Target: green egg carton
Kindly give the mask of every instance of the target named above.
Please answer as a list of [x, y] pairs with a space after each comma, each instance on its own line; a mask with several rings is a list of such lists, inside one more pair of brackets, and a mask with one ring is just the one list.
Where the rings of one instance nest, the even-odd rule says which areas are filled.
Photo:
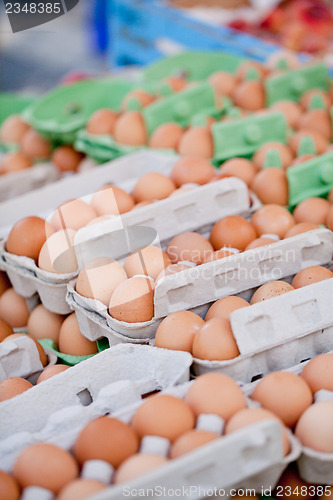
[[239, 156], [250, 157], [256, 152], [258, 148], [267, 142], [274, 141], [285, 143], [287, 142], [287, 125], [284, 116], [280, 113], [270, 113], [244, 118], [213, 124], [212, 131], [214, 146], [214, 163], [218, 163], [233, 157]]
[[289, 189], [289, 207], [292, 208], [304, 200], [311, 197], [320, 197], [328, 194], [333, 187], [333, 152], [329, 152], [287, 169], [286, 171]]
[[[96, 355], [98, 353], [85, 356], [77, 356], [61, 353], [57, 350], [56, 345], [51, 339], [42, 339], [38, 341], [44, 349], [47, 349], [53, 352], [64, 365], [73, 366], [79, 363]], [[107, 339], [102, 339], [97, 341], [97, 345], [99, 353], [100, 352], [108, 348], [109, 346]]]
[[[0, 127], [5, 120], [11, 115], [16, 114], [21, 114], [24, 110], [35, 102], [37, 98], [30, 96], [26, 96], [13, 93], [5, 92], [0, 92]], [[4, 144], [0, 142], [0, 151], [4, 152], [17, 150], [17, 146], [14, 144]]]
[[214, 106], [198, 113], [193, 116], [190, 122], [190, 125], [195, 127], [198, 126], [206, 126], [207, 124], [206, 120], [210, 117], [219, 120], [225, 115], [226, 115], [233, 106], [232, 102], [229, 98], [225, 97], [221, 104], [221, 108], [219, 109]]
[[178, 54], [159, 61], [151, 65], [143, 71], [142, 76], [145, 81], [158, 81], [170, 76], [184, 76], [189, 81], [198, 81], [207, 79], [212, 74], [217, 71], [225, 71], [229, 73], [235, 73], [237, 68], [247, 59], [226, 53], [216, 52], [190, 51]]
[[55, 89], [48, 93], [27, 109], [24, 113], [24, 118], [37, 130], [46, 137], [55, 142], [66, 143], [73, 143], [77, 132], [85, 126], [92, 113], [101, 108], [109, 108], [119, 112], [121, 103], [126, 94], [135, 88], [134, 83], [118, 78], [109, 78], [98, 80], [86, 80], [70, 85], [65, 85]]
[[143, 146], [137, 147], [121, 145], [115, 142], [112, 136], [106, 135], [95, 135], [89, 134], [85, 129], [81, 129], [77, 134], [74, 144], [75, 149], [86, 154], [88, 156], [92, 158], [99, 163], [102, 163], [113, 160], [119, 157], [136, 151], [145, 147]]
[[306, 66], [299, 69], [284, 72], [283, 74], [265, 79], [266, 100], [268, 107], [281, 100], [287, 100], [298, 101], [304, 92], [313, 89], [320, 89], [326, 91], [329, 89], [329, 83], [330, 81], [328, 69], [323, 63], [318, 63], [310, 66]]

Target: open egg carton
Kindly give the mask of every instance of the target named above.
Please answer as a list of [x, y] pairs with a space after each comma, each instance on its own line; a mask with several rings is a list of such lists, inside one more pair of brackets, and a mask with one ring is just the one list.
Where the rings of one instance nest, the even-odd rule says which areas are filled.
[[[183, 230], [194, 230], [208, 225], [218, 218], [234, 214], [247, 215], [261, 205], [255, 198], [251, 207], [247, 188], [243, 182], [235, 178], [226, 178], [182, 193], [177, 196], [160, 201], [149, 206], [139, 208], [112, 219], [110, 223], [113, 228], [115, 223], [122, 226], [143, 225], [158, 229], [162, 218], [164, 220], [162, 239], [171, 238]], [[35, 199], [42, 199], [39, 211], [35, 201], [36, 213], [43, 214], [54, 200], [52, 208], [76, 195], [88, 202], [92, 190], [97, 189], [108, 183], [114, 184], [128, 191], [132, 190], [139, 177], [144, 174], [153, 171], [169, 174], [178, 157], [147, 152], [134, 154], [115, 161], [94, 171], [84, 174], [73, 190], [73, 179], [68, 179], [68, 184], [62, 181], [34, 194]], [[67, 283], [76, 276], [77, 272], [66, 274], [55, 274], [40, 269], [32, 259], [7, 253], [5, 249], [5, 243], [3, 239], [0, 243], [0, 269], [6, 271], [15, 290], [25, 297], [29, 297], [37, 292], [44, 306], [52, 312], [66, 314], [71, 311], [66, 301], [66, 291]], [[76, 234], [75, 245], [79, 247], [78, 252], [84, 251], [86, 232], [88, 240], [92, 240], [91, 234], [99, 234], [100, 230], [110, 231], [108, 222], [87, 228], [83, 228]], [[61, 199], [56, 200], [60, 191]], [[51, 212], [50, 207], [46, 216]], [[6, 210], [11, 208], [7, 205]]]
[[34, 443], [46, 441], [68, 448], [72, 446], [81, 430], [90, 420], [114, 411], [140, 400], [142, 396], [151, 392], [164, 389], [189, 380], [189, 370], [193, 359], [189, 353], [171, 351], [147, 346], [120, 345], [113, 349], [108, 349], [89, 359], [35, 386], [12, 399], [0, 403], [0, 409], [2, 416], [2, 423], [0, 431], [0, 469], [10, 471], [19, 453], [27, 446]]
[[[246, 299], [250, 298], [254, 289], [269, 281], [287, 278], [307, 267], [314, 265], [324, 265], [332, 262], [333, 250], [333, 233], [327, 229], [318, 229], [279, 241], [268, 246], [250, 250], [179, 272], [165, 277], [159, 281], [154, 290], [154, 317], [150, 321], [143, 323], [129, 323], [118, 321], [109, 315], [106, 306], [96, 300], [83, 297], [75, 291], [75, 279], [68, 284], [67, 302], [75, 310], [82, 333], [91, 341], [106, 336], [111, 346], [120, 342], [143, 343], [150, 343], [154, 337], [158, 326], [163, 318], [173, 312], [181, 310], [190, 310], [204, 317], [210, 304], [220, 298], [230, 295], [240, 295]], [[104, 235], [99, 236], [100, 255], [108, 256], [109, 244], [108, 237]], [[246, 382], [252, 380], [243, 380], [239, 374], [236, 379]], [[85, 254], [86, 262], [92, 258]], [[204, 362], [200, 372], [205, 371]], [[240, 374], [244, 375], [242, 366]], [[164, 247], [163, 240], [160, 246]], [[208, 370], [215, 369], [209, 366]]]

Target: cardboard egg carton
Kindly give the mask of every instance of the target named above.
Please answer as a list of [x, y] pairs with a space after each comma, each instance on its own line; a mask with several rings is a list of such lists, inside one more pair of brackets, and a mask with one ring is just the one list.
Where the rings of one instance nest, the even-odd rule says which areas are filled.
[[[35, 383], [39, 375], [44, 369], [40, 359], [38, 351], [33, 341], [27, 337], [21, 337], [0, 343], [0, 382], [9, 377], [20, 377], [25, 378], [32, 383]], [[48, 359], [48, 363], [45, 368], [54, 365], [57, 360], [57, 356], [49, 350], [45, 350]]]
[[2, 422], [0, 430], [0, 469], [10, 471], [19, 453], [29, 444], [46, 441], [67, 448], [72, 446], [81, 430], [90, 420], [109, 413], [140, 400], [141, 396], [156, 390], [161, 390], [189, 380], [189, 369], [193, 359], [189, 353], [171, 351], [147, 346], [121, 345], [114, 348], [105, 350], [89, 359], [41, 383], [12, 399], [0, 403]]
[[[203, 231], [207, 226], [211, 227], [213, 222], [225, 216], [234, 214], [247, 215], [258, 207], [258, 200], [254, 198], [251, 208], [247, 188], [241, 180], [234, 178], [226, 178], [163, 200], [155, 204], [139, 208], [117, 217], [112, 218], [108, 221], [81, 229], [76, 235], [75, 244], [79, 267], [84, 263], [87, 257], [94, 258], [98, 256], [98, 250], [101, 246], [99, 237], [94, 238], [94, 235], [104, 233], [104, 239], [112, 237], [112, 231], [119, 228], [144, 225], [158, 231], [160, 240], [167, 241], [180, 232], [191, 230]], [[0, 243], [0, 269], [6, 271], [13, 286], [17, 292], [25, 297], [38, 293], [43, 304], [47, 309], [59, 314], [66, 314], [71, 311], [66, 301], [66, 284], [78, 273], [62, 274], [56, 274], [39, 269], [34, 261], [28, 257], [16, 256], [5, 251], [5, 240]], [[97, 171], [104, 169], [104, 183], [113, 182], [128, 191], [132, 190], [138, 178], [138, 170], [141, 174], [154, 170], [169, 173], [178, 157], [173, 156], [138, 153], [138, 158], [134, 155], [118, 160], [106, 167], [100, 167]], [[127, 172], [137, 176], [122, 182], [114, 182], [120, 177], [119, 170], [124, 177]], [[66, 187], [59, 183], [49, 187], [48, 192]], [[86, 174], [85, 181], [96, 175], [94, 171]], [[67, 189], [66, 198], [72, 197], [71, 191]], [[139, 164], [142, 158], [142, 170]], [[99, 188], [103, 184], [100, 178]], [[129, 164], [132, 169], [125, 169]], [[134, 171], [133, 165], [139, 169]], [[89, 189], [94, 189], [90, 184]], [[35, 195], [39, 197], [40, 192]]]
[[[76, 312], [82, 333], [92, 341], [106, 336], [111, 344], [134, 341], [148, 343], [149, 339], [153, 339], [157, 328], [162, 319], [172, 312], [183, 310], [190, 310], [204, 317], [210, 304], [220, 298], [230, 295], [239, 295], [246, 299], [250, 298], [255, 288], [269, 281], [288, 278], [306, 267], [314, 265], [324, 265], [332, 262], [333, 250], [333, 233], [326, 229], [319, 229], [282, 240], [268, 246], [257, 248], [170, 275], [159, 281], [155, 288], [154, 297], [154, 319], [144, 323], [129, 323], [118, 321], [109, 315], [106, 306], [95, 300], [84, 298], [75, 291], [75, 279], [68, 284], [67, 301], [70, 307]], [[104, 252], [107, 256], [108, 245], [104, 245]], [[249, 370], [252, 364], [248, 361]], [[240, 374], [244, 373], [242, 367]], [[239, 375], [237, 379], [243, 380]], [[202, 371], [207, 371], [203, 366]], [[212, 369], [209, 364], [208, 370]]]

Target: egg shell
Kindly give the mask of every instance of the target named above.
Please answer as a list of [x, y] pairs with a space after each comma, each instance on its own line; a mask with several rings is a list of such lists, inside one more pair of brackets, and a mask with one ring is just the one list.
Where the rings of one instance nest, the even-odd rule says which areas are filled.
[[117, 119], [114, 130], [114, 137], [117, 142], [121, 144], [132, 146], [142, 146], [146, 144], [148, 139], [145, 124], [142, 115], [137, 111], [129, 111], [124, 113]]
[[78, 276], [75, 287], [77, 292], [82, 296], [98, 300], [107, 306], [109, 306], [111, 297], [114, 291], [120, 283], [127, 279], [127, 275], [124, 269], [120, 263], [110, 258], [104, 257], [99, 257], [86, 264], [81, 270]]
[[290, 147], [295, 155], [297, 154], [303, 137], [312, 137], [314, 142], [317, 154], [319, 155], [323, 154], [326, 150], [328, 145], [328, 141], [320, 133], [316, 131], [311, 129], [307, 129], [303, 128], [290, 137], [289, 142]]
[[171, 459], [177, 458], [191, 452], [196, 449], [219, 438], [220, 436], [212, 432], [203, 430], [198, 430], [194, 429], [194, 430], [189, 431], [178, 438], [173, 444], [170, 449], [170, 453], [169, 454]]
[[229, 160], [228, 160], [222, 164], [219, 170], [222, 174], [229, 174], [238, 178], [242, 179], [249, 187], [256, 175], [256, 169], [251, 161], [243, 158], [234, 158]]
[[223, 249], [212, 252], [206, 256], [205, 257], [203, 263], [206, 263], [214, 261], [230, 256], [234, 255], [234, 253]]
[[267, 204], [259, 209], [253, 214], [251, 218], [251, 222], [258, 235], [260, 236], [264, 234], [277, 234], [281, 238], [295, 225], [295, 221], [293, 217], [287, 209], [279, 205], [275, 204]]
[[7, 252], [17, 255], [29, 257], [34, 260], [37, 260], [41, 249], [47, 238], [51, 236], [54, 232], [53, 227], [43, 219], [38, 217], [27, 217], [18, 221], [12, 228], [8, 236], [6, 243], [6, 248]]
[[219, 220], [213, 227], [210, 236], [210, 241], [216, 251], [222, 247], [229, 247], [236, 248], [243, 251], [249, 243], [254, 240], [257, 236], [256, 232], [251, 223], [241, 216], [236, 215], [234, 216], [229, 216]]
[[230, 314], [234, 311], [244, 307], [248, 307], [249, 303], [241, 297], [233, 296], [228, 296], [230, 297], [225, 297], [218, 300], [208, 309], [205, 319], [207, 321], [213, 318], [223, 318], [229, 320], [230, 318]]
[[31, 159], [21, 152], [9, 152], [2, 156], [0, 163], [0, 175], [3, 175], [21, 171], [29, 168], [33, 165]]
[[195, 156], [183, 156], [173, 166], [171, 174], [171, 178], [177, 187], [180, 187], [184, 184], [191, 183], [195, 183], [201, 185], [205, 184], [212, 180], [215, 174], [214, 168], [208, 160]]
[[305, 200], [298, 204], [296, 208], [294, 209], [293, 214], [296, 223], [305, 222], [314, 224], [319, 225], [324, 225], [326, 222], [330, 208], [330, 204], [329, 201], [319, 197], [313, 197]]
[[326, 110], [318, 109], [314, 109], [308, 111], [300, 117], [297, 124], [297, 128], [301, 130], [304, 129], [313, 130], [319, 133], [328, 141], [330, 141], [332, 134], [332, 129], [331, 120], [329, 114]]
[[60, 146], [54, 150], [51, 159], [52, 162], [60, 172], [64, 173], [65, 172], [76, 172], [80, 164], [84, 157], [84, 155], [76, 150], [75, 151], [73, 147], [66, 145]]
[[89, 479], [78, 479], [69, 483], [62, 489], [57, 497], [57, 500], [82, 500], [100, 492], [106, 489], [105, 485], [98, 481], [93, 480]]
[[20, 143], [25, 133], [30, 129], [30, 125], [24, 122], [19, 115], [14, 114], [7, 117], [3, 122], [0, 129], [0, 141], [6, 144], [16, 143]]
[[4, 319], [0, 318], [0, 342], [1, 342], [8, 336], [14, 334], [14, 330], [13, 329]]
[[20, 496], [20, 489], [15, 479], [9, 474], [1, 470], [0, 471], [0, 498], [3, 500], [19, 500]]
[[185, 402], [187, 402], [196, 416], [203, 414], [215, 414], [227, 421], [238, 411], [246, 407], [246, 402], [244, 394], [236, 382], [232, 378], [220, 373], [211, 372], [203, 375], [194, 380], [185, 397]]
[[131, 101], [134, 100], [138, 101], [140, 107], [145, 107], [149, 105], [155, 100], [154, 96], [143, 90], [139, 89], [134, 89], [127, 94], [123, 100], [122, 104], [121, 105], [122, 110], [125, 111], [129, 109]]
[[298, 422], [295, 429], [295, 434], [304, 446], [311, 448], [320, 452], [329, 453], [333, 453], [333, 428], [332, 424], [333, 420], [333, 401], [322, 401], [312, 405], [303, 413]]
[[206, 127], [192, 127], [185, 131], [180, 140], [178, 147], [178, 151], [180, 155], [185, 156], [190, 155], [196, 156], [202, 158], [209, 159], [214, 156], [214, 151], [213, 138], [210, 129]]
[[288, 194], [289, 190], [287, 177], [285, 171], [279, 168], [270, 167], [272, 168], [266, 168], [259, 172], [252, 181], [251, 187], [252, 191], [256, 194], [262, 203], [267, 204], [271, 203], [284, 206], [288, 204], [289, 199]]
[[6, 400], [8, 400], [30, 389], [33, 385], [26, 380], [20, 377], [10, 377], [3, 380], [0, 384], [0, 403]]
[[60, 364], [56, 364], [56, 365], [49, 366], [45, 368], [38, 378], [36, 384], [38, 384], [60, 373], [69, 369], [69, 366]]
[[114, 291], [111, 297], [109, 308], [109, 314], [114, 318], [118, 320], [130, 323], [134, 323], [150, 321], [154, 315], [154, 290], [155, 284], [149, 278], [139, 277], [135, 276], [121, 283]]
[[87, 132], [94, 135], [113, 135], [117, 118], [118, 118], [117, 113], [110, 109], [104, 108], [105, 109], [100, 109], [94, 112], [91, 116], [86, 126]]
[[2, 271], [0, 271], [0, 297], [8, 288], [12, 287], [11, 286], [10, 282], [6, 273]]
[[218, 97], [226, 96], [231, 97], [236, 86], [237, 82], [235, 76], [227, 72], [223, 71], [218, 71], [209, 76], [208, 80], [215, 92]]
[[38, 260], [38, 267], [43, 270], [53, 273], [71, 273], [76, 271], [78, 266], [74, 249], [74, 239], [76, 232], [71, 229], [58, 231], [46, 240], [41, 249]]
[[177, 150], [179, 143], [184, 132], [183, 128], [178, 124], [173, 122], [169, 122], [161, 125], [155, 129], [151, 136], [149, 140], [149, 147], [159, 149], [170, 149]]
[[160, 272], [155, 281], [157, 282], [164, 277], [167, 276], [180, 272], [186, 269], [188, 269], [192, 266], [186, 264], [180, 263], [176, 263], [178, 264], [172, 264], [168, 266]]
[[173, 92], [177, 92], [181, 91], [185, 89], [187, 85], [187, 82], [185, 78], [177, 76], [170, 76], [166, 78], [165, 77], [164, 82], [170, 86]]
[[296, 274], [292, 281], [292, 286], [297, 289], [323, 280], [332, 278], [333, 274], [330, 270], [324, 267], [320, 266], [311, 266], [302, 270]]
[[245, 251], [248, 250], [276, 243], [276, 240], [272, 238], [266, 237], [259, 237], [261, 238], [257, 238], [250, 243], [245, 249]]
[[111, 418], [107, 416], [103, 416], [89, 422], [82, 430], [77, 439], [73, 448], [73, 452], [80, 465], [89, 460], [103, 460], [109, 463], [116, 468], [126, 459], [138, 451], [139, 447], [139, 439], [134, 429], [128, 425], [115, 418]]
[[23, 153], [29, 157], [35, 160], [40, 159], [46, 159], [50, 157], [52, 152], [52, 148], [50, 142], [35, 130], [29, 128], [25, 133], [21, 141], [21, 148]]
[[213, 251], [213, 247], [202, 235], [192, 232], [186, 232], [172, 238], [167, 247], [166, 252], [172, 263], [176, 263], [180, 261], [187, 261], [196, 263], [198, 265], [203, 263], [209, 254], [210, 255]]
[[283, 421], [285, 425], [291, 428], [295, 426], [299, 418], [302, 414], [312, 403], [313, 397], [310, 388], [304, 379], [293, 373], [282, 371], [276, 371], [264, 376], [256, 386], [251, 396], [252, 399], [259, 402], [263, 408], [267, 409], [273, 412]]
[[265, 106], [265, 91], [263, 86], [261, 82], [248, 80], [249, 81], [244, 81], [238, 84], [234, 91], [232, 95], [233, 100], [235, 105], [243, 109], [250, 111], [257, 111], [263, 109]]
[[98, 349], [96, 343], [91, 341], [84, 337], [80, 331], [79, 325], [75, 313], [72, 313], [66, 318], [62, 324], [59, 335], [59, 351], [65, 354], [68, 354], [76, 356], [85, 356], [97, 353]]
[[60, 205], [53, 214], [51, 219], [51, 223], [57, 232], [62, 229], [72, 229], [77, 230], [83, 227], [96, 217], [97, 215], [94, 209], [89, 205], [82, 200], [78, 199], [74, 199], [66, 202]]
[[201, 317], [190, 311], [178, 311], [168, 315], [167, 317], [162, 320], [156, 332], [155, 339], [155, 346], [168, 349], [186, 351], [191, 353], [194, 338], [196, 333], [205, 323]]
[[115, 474], [114, 479], [114, 484], [124, 483], [132, 480], [135, 478], [140, 477], [157, 468], [163, 465], [169, 461], [166, 458], [159, 455], [139, 453], [134, 455], [130, 457], [120, 465]]
[[292, 101], [283, 100], [277, 102], [269, 108], [273, 111], [280, 111], [284, 116], [287, 122], [288, 126], [295, 129], [302, 114], [302, 109], [299, 104]]
[[191, 409], [188, 404], [182, 400], [174, 396], [168, 395], [157, 395], [146, 399], [140, 407], [136, 411], [130, 423], [141, 439], [145, 435], [158, 436], [168, 439], [172, 443], [185, 432], [193, 429], [195, 422], [195, 417]]
[[41, 344], [29, 334], [21, 333], [15, 333], [15, 334], [8, 336], [4, 339], [4, 342], [9, 341], [16, 339], [20, 337], [29, 338], [33, 342], [37, 349], [40, 359], [41, 362], [44, 368], [46, 366], [48, 361], [47, 356]]
[[252, 160], [258, 171], [263, 168], [266, 158], [267, 153], [271, 150], [275, 150], [279, 153], [283, 167], [288, 168], [291, 164], [293, 160], [294, 156], [289, 146], [288, 146], [279, 142], [270, 141], [272, 142], [267, 142], [259, 148], [252, 158]]
[[252, 68], [258, 72], [260, 78], [264, 78], [268, 75], [269, 71], [269, 69], [267, 68], [262, 64], [257, 61], [251, 60], [246, 60], [239, 66], [236, 72], [236, 76], [238, 80], [239, 81], [243, 80], [247, 75], [248, 73]]
[[231, 328], [230, 322], [228, 319], [215, 317], [207, 321], [206, 323], [195, 335], [193, 343], [192, 352], [194, 358], [209, 360], [226, 360], [236, 358], [239, 354], [238, 347]]
[[6, 321], [12, 328], [18, 328], [25, 327], [27, 324], [29, 316], [30, 315], [26, 300], [21, 296], [17, 294], [13, 288], [8, 288], [0, 297], [0, 317]]
[[324, 390], [333, 391], [333, 353], [325, 353], [323, 354], [319, 354], [309, 361], [302, 371], [301, 376], [306, 382], [310, 388], [312, 390], [313, 394], [320, 390]]
[[328, 213], [326, 220], [326, 224], [329, 229], [332, 230], [333, 230], [333, 207], [331, 206]]
[[292, 227], [285, 235], [284, 238], [287, 238], [295, 236], [302, 233], [316, 229], [318, 229], [318, 225], [306, 222], [301, 222]]
[[272, 281], [259, 287], [253, 295], [250, 302], [251, 305], [261, 301], [266, 300], [272, 298], [294, 290], [294, 287], [288, 283], [284, 281]]
[[311, 103], [311, 102], [315, 96], [319, 96], [323, 99], [325, 107], [328, 108], [331, 104], [331, 99], [329, 93], [324, 91], [320, 89], [312, 89], [307, 91], [301, 96], [300, 103], [303, 108], [303, 109], [308, 110]]
[[78, 476], [79, 472], [78, 466], [75, 460], [69, 452], [52, 444], [43, 443], [39, 443], [30, 446], [24, 449], [19, 456], [14, 466], [14, 476], [18, 481], [22, 488], [33, 486], [37, 486], [51, 490], [54, 494], [58, 494], [63, 487]]
[[66, 317], [52, 312], [47, 309], [40, 303], [32, 312], [28, 320], [27, 327], [27, 333], [37, 340], [47, 338], [53, 340], [57, 345], [61, 326], [65, 318]]
[[122, 189], [116, 186], [110, 185], [106, 185], [97, 192], [93, 194], [90, 204], [98, 216], [102, 216], [107, 214], [111, 214], [116, 215], [122, 214], [132, 210], [135, 205], [134, 200], [131, 195]]
[[143, 201], [160, 200], [167, 198], [176, 188], [175, 184], [170, 178], [165, 175], [158, 172], [150, 172], [141, 177], [137, 182], [132, 193], [134, 200], [138, 203]]

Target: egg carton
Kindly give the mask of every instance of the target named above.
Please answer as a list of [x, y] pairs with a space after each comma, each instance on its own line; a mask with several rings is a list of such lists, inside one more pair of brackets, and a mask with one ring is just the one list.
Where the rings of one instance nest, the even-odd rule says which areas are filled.
[[1, 176], [0, 193], [0, 203], [17, 197], [25, 193], [27, 193], [59, 179], [60, 175], [58, 170], [50, 163], [41, 163], [35, 165], [31, 168]]
[[[32, 383], [35, 383], [40, 374], [44, 369], [44, 368], [40, 360], [39, 354], [35, 344], [30, 338], [24, 336], [0, 343], [0, 382], [10, 377], [20, 377], [25, 378]], [[45, 350], [48, 362], [45, 368], [54, 365], [57, 361], [57, 356], [49, 350]]]
[[193, 359], [189, 353], [171, 351], [147, 346], [121, 345], [106, 350], [57, 375], [41, 383], [12, 399], [0, 403], [2, 422], [0, 430], [0, 469], [10, 471], [19, 453], [28, 445], [38, 442], [50, 442], [69, 449], [74, 443], [82, 428], [91, 420], [100, 416], [114, 412], [125, 406], [140, 400], [142, 396], [157, 390], [162, 390], [189, 380], [189, 369]]
[[[246, 299], [250, 298], [255, 288], [269, 281], [287, 278], [305, 268], [314, 265], [323, 265], [331, 262], [333, 254], [333, 233], [327, 229], [318, 229], [276, 242], [266, 247], [260, 247], [170, 275], [159, 281], [155, 288], [154, 295], [154, 319], [144, 323], [129, 323], [118, 321], [109, 315], [106, 306], [96, 300], [86, 298], [78, 294], [75, 289], [76, 280], [72, 280], [68, 285], [67, 301], [72, 310], [76, 311], [82, 333], [92, 341], [102, 337], [107, 337], [112, 344], [132, 341], [148, 343], [149, 339], [153, 339], [157, 328], [162, 319], [172, 312], [183, 310], [190, 310], [202, 316], [207, 312], [210, 303], [229, 295], [239, 295]], [[107, 244], [104, 251], [107, 255]]]
[[[160, 239], [168, 239], [185, 230], [202, 229], [213, 222], [218, 217], [235, 214], [247, 215], [261, 205], [255, 197], [251, 207], [247, 189], [243, 182], [235, 178], [227, 178], [162, 201], [153, 205], [140, 208], [109, 220], [113, 223], [99, 224], [86, 230], [82, 229], [77, 233], [75, 243], [80, 265], [86, 255], [96, 250], [96, 243], [100, 240], [93, 237], [103, 231], [109, 233], [116, 228], [132, 225], [144, 225], [159, 229]], [[15, 290], [26, 298], [38, 292], [44, 306], [51, 311], [60, 314], [66, 314], [70, 312], [66, 299], [66, 284], [78, 273], [60, 274], [52, 273], [39, 269], [33, 260], [26, 257], [9, 254], [5, 249], [5, 240], [0, 242], [0, 269], [6, 271]], [[114, 183], [129, 191], [133, 189], [138, 177], [138, 170], [141, 174], [153, 171], [162, 171], [169, 174], [178, 157], [151, 153], [139, 153], [118, 160], [108, 165], [82, 175], [80, 179], [81, 195], [86, 191], [96, 189], [107, 183]], [[68, 185], [62, 181], [35, 193], [35, 197], [42, 200], [39, 213], [47, 206], [45, 197], [49, 198], [47, 204], [52, 203], [60, 191], [63, 197], [52, 205], [54, 206], [78, 193], [78, 188], [72, 190], [74, 178], [68, 178]], [[6, 204], [6, 212], [10, 213], [10, 204]], [[127, 182], [120, 180], [129, 175]], [[34, 213], [33, 206], [28, 208]], [[89, 252], [84, 249], [89, 245]], [[168, 213], [167, 219], [164, 213]], [[25, 199], [24, 203], [30, 200]]]

